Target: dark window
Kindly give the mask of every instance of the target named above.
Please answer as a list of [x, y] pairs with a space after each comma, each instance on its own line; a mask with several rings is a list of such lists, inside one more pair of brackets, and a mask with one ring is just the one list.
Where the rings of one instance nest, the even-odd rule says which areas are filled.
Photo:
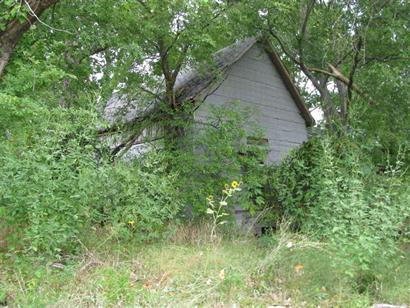
[[250, 145], [267, 146], [269, 145], [269, 140], [266, 138], [260, 138], [249, 136], [247, 138], [247, 144]]

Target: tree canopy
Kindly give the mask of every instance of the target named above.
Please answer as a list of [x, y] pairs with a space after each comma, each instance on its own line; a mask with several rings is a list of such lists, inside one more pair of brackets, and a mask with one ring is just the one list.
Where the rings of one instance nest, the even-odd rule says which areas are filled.
[[2, 92], [39, 97], [43, 89], [55, 88], [53, 104], [68, 106], [76, 103], [84, 93], [94, 91], [100, 103], [106, 102], [114, 89], [150, 99], [163, 92], [171, 111], [180, 108], [175, 100], [174, 86], [176, 77], [185, 68], [199, 65], [211, 59], [211, 54], [218, 49], [244, 37], [254, 36], [269, 39], [282, 57], [310, 107], [323, 111], [325, 124], [366, 129], [368, 137], [387, 146], [409, 140], [409, 86], [408, 61], [410, 56], [409, 29], [410, 11], [406, 1], [395, 0], [385, 1], [310, 0], [280, 1], [265, 0], [247, 1], [154, 1], [116, 1], [112, 0], [89, 1], [6, 1], [1, 4], [0, 37], [2, 56], [1, 60]]

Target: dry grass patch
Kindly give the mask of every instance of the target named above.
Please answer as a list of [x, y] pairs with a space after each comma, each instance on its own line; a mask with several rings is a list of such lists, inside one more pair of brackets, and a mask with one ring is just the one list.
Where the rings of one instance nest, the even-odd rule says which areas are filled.
[[406, 282], [409, 271], [409, 261], [402, 258], [399, 269], [393, 273], [386, 272], [380, 273], [384, 278], [380, 280], [381, 284], [365, 293], [359, 294], [352, 287], [352, 282], [331, 264], [331, 258], [322, 244], [309, 242], [306, 238], [284, 232], [260, 239], [249, 239], [224, 240], [216, 244], [196, 240], [185, 245], [179, 241], [173, 241], [143, 245], [124, 244], [111, 240], [101, 241], [100, 237], [92, 238], [84, 244], [84, 254], [54, 263], [35, 259], [2, 259], [0, 290], [4, 290], [2, 302], [10, 306], [61, 307], [122, 307], [137, 306], [156, 307], [160, 306], [179, 307], [201, 306], [206, 307], [248, 306], [265, 307], [277, 305], [288, 307], [367, 307], [376, 302], [386, 301], [397, 304], [410, 303], [409, 291]]

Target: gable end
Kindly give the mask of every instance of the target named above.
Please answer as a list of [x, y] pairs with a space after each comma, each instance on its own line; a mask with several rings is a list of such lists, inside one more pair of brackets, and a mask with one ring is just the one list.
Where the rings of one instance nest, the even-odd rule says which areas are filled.
[[314, 126], [315, 122], [308, 109], [306, 106], [304, 101], [295, 85], [292, 80], [286, 68], [283, 64], [279, 57], [269, 42], [263, 42], [263, 47], [270, 59], [281, 76], [284, 82], [287, 89], [301, 112], [302, 115], [305, 120], [307, 126], [309, 127]]

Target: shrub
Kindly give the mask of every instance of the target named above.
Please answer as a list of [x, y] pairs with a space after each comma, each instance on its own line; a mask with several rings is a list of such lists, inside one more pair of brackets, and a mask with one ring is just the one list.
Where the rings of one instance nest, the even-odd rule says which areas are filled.
[[303, 225], [307, 217], [308, 212], [316, 203], [316, 201], [322, 190], [322, 188], [317, 180], [322, 178], [321, 157], [323, 154], [318, 139], [311, 139], [310, 141], [303, 144], [299, 149], [291, 151], [289, 155], [279, 166], [273, 165], [268, 169], [268, 188], [266, 191], [266, 197], [271, 208], [271, 215], [267, 218], [273, 221], [280, 221], [284, 217], [291, 217], [293, 226], [297, 228]]
[[114, 165], [108, 164], [95, 170], [90, 170], [87, 176], [82, 178], [80, 185], [80, 190], [87, 191], [87, 202], [93, 210], [93, 223], [113, 227], [114, 235], [124, 239], [148, 240], [159, 237], [166, 228], [168, 222], [175, 218], [181, 208], [181, 204], [176, 186], [176, 176], [166, 171], [161, 154], [152, 152], [137, 161], [129, 162], [119, 162]]
[[249, 110], [242, 108], [234, 102], [221, 107], [213, 107], [207, 118], [199, 122], [190, 123], [186, 130], [191, 132], [185, 140], [184, 149], [170, 154], [174, 169], [179, 174], [179, 188], [182, 202], [191, 209], [193, 217], [202, 217], [206, 215], [207, 205], [206, 196], [211, 195], [220, 190], [226, 183], [230, 183], [233, 179], [242, 180], [244, 184], [239, 202], [243, 208], [254, 210], [261, 207], [264, 203], [262, 192], [265, 179], [264, 174], [264, 167], [261, 163], [266, 159], [267, 150], [263, 145], [249, 144], [245, 141], [248, 136], [257, 137], [262, 135], [256, 124], [249, 121]]
[[0, 128], [7, 133], [0, 140], [0, 222], [7, 228], [9, 249], [29, 253], [46, 253], [54, 255], [75, 250], [78, 246], [77, 240], [81, 233], [89, 233], [96, 224], [108, 224], [123, 235], [141, 239], [148, 239], [159, 235], [167, 221], [175, 216], [179, 208], [173, 175], [164, 174], [159, 156], [144, 159], [145, 164], [120, 163], [113, 165], [105, 162], [103, 155], [97, 162], [97, 152], [103, 152], [99, 145], [96, 130], [98, 122], [96, 112], [92, 110], [55, 108], [49, 109], [42, 107], [36, 102], [3, 95], [0, 101]]
[[91, 129], [83, 124], [95, 121], [92, 113], [85, 110], [71, 110], [55, 109], [51, 111], [31, 101], [24, 101], [9, 97], [2, 98], [1, 105], [3, 110], [0, 121], [8, 133], [0, 143], [0, 192], [0, 218], [8, 228], [12, 230], [10, 242], [16, 244], [15, 249], [22, 248], [26, 251], [44, 251], [56, 253], [69, 247], [90, 214], [82, 199], [82, 193], [78, 191], [78, 180], [84, 169], [91, 168], [95, 166]]
[[397, 239], [406, 219], [410, 214], [408, 185], [405, 185], [401, 161], [399, 157], [395, 164], [387, 163], [384, 172], [377, 172], [377, 168], [371, 165], [371, 159], [366, 159], [365, 152], [352, 140], [347, 137], [320, 136], [320, 138], [314, 138], [298, 150], [293, 152], [281, 165], [273, 170], [270, 182], [273, 192], [271, 196], [273, 203], [281, 205], [275, 209], [278, 216], [287, 215], [294, 219], [298, 228], [330, 243], [333, 248], [335, 255], [346, 263], [346, 273], [352, 275], [369, 271], [374, 258], [388, 257], [395, 253], [397, 248]]

